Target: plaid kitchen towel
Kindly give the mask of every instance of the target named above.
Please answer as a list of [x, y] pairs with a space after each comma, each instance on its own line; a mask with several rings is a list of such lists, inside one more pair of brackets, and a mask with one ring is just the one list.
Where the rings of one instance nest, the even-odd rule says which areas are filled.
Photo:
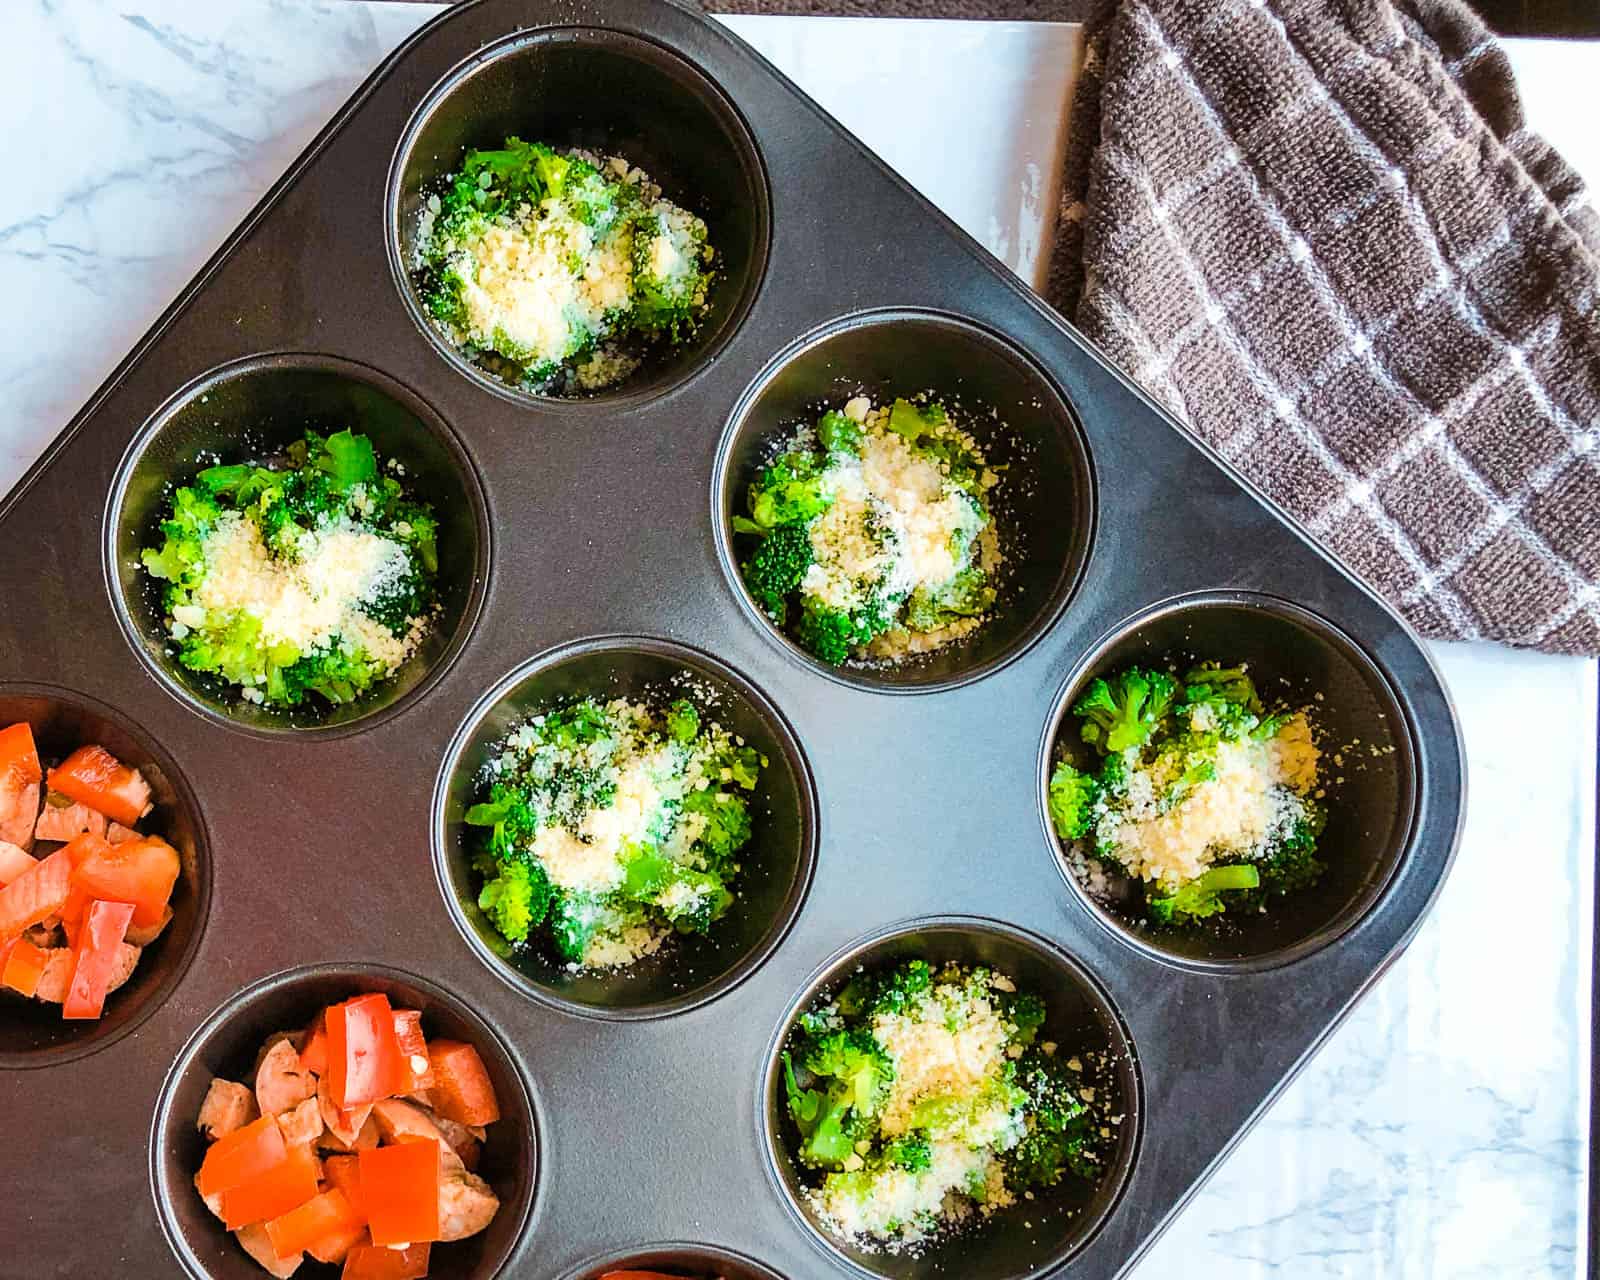
[[1052, 285], [1053, 301], [1147, 389], [1432, 636], [1494, 640], [1568, 653], [1600, 654], [1600, 227], [1571, 168], [1525, 127], [1504, 53], [1458, 0], [1124, 0], [1091, 22], [1074, 122]]

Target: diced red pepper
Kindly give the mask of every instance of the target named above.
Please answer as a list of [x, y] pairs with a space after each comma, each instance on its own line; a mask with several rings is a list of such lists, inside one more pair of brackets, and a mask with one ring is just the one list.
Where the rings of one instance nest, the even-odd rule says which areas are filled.
[[8, 796], [14, 799], [26, 786], [41, 781], [42, 771], [31, 728], [27, 722], [19, 722], [0, 730], [0, 800]]
[[125, 902], [134, 905], [133, 925], [145, 928], [161, 922], [181, 868], [178, 852], [160, 837], [152, 836], [116, 845], [94, 836], [81, 836], [67, 846], [75, 851], [71, 893], [61, 913], [64, 920], [78, 920], [83, 904], [91, 900]]
[[203, 1198], [222, 1194], [237, 1187], [284, 1162], [287, 1157], [287, 1148], [274, 1116], [266, 1115], [218, 1139], [208, 1149], [195, 1182]]
[[9, 950], [0, 969], [0, 984], [10, 988], [27, 997], [32, 997], [36, 992], [48, 958], [46, 952], [25, 939], [18, 938], [5, 945]]
[[281, 1258], [303, 1251], [332, 1252], [342, 1240], [346, 1249], [360, 1235], [363, 1224], [340, 1190], [333, 1189], [320, 1193], [288, 1212], [265, 1222], [265, 1229], [274, 1251]]
[[485, 1126], [499, 1120], [500, 1112], [494, 1088], [478, 1052], [472, 1045], [457, 1041], [434, 1040], [428, 1048], [434, 1079], [429, 1092], [436, 1113], [459, 1124]]
[[134, 912], [132, 904], [95, 901], [86, 910], [74, 947], [74, 965], [62, 1011], [63, 1020], [95, 1019], [101, 1016], [111, 977], [116, 965], [118, 952]]
[[327, 1008], [326, 1017], [328, 1040], [329, 1093], [335, 1104], [346, 1110], [408, 1091], [411, 1075], [403, 1059], [395, 1033], [393, 1014], [386, 996], [373, 992]]
[[657, 1271], [629, 1270], [605, 1272], [598, 1280], [677, 1280], [679, 1279]]
[[407, 1093], [432, 1087], [435, 1081], [428, 1052], [428, 1046], [421, 1028], [422, 1012], [415, 1010], [395, 1010], [393, 1015], [396, 1037], [402, 1059], [410, 1075], [409, 1088], [401, 1091]]
[[61, 910], [68, 898], [73, 864], [69, 845], [36, 862], [34, 867], [0, 890], [0, 941], [16, 936]]
[[306, 1041], [300, 1053], [300, 1065], [303, 1070], [311, 1071], [320, 1076], [327, 1073], [328, 1065], [328, 1043], [325, 1011], [318, 1014], [308, 1031]]
[[319, 1194], [319, 1162], [308, 1144], [287, 1147], [285, 1158], [222, 1194], [224, 1222], [229, 1230], [279, 1217], [302, 1205]]
[[363, 1210], [367, 1213], [373, 1244], [383, 1245], [436, 1240], [439, 1236], [440, 1143], [429, 1138], [411, 1142], [363, 1150], [358, 1155]]
[[36, 865], [36, 859], [16, 845], [0, 839], [0, 886], [6, 885], [19, 878]]
[[341, 1191], [352, 1210], [364, 1224], [366, 1217], [361, 1191], [358, 1155], [354, 1154], [328, 1155], [324, 1160], [324, 1178], [333, 1187]]
[[149, 809], [151, 792], [139, 771], [123, 764], [98, 744], [78, 748], [59, 766], [49, 771], [47, 781], [49, 787], [124, 825], [134, 826]]
[[402, 1251], [381, 1246], [357, 1245], [348, 1253], [340, 1280], [422, 1280], [428, 1275], [430, 1242], [415, 1242]]

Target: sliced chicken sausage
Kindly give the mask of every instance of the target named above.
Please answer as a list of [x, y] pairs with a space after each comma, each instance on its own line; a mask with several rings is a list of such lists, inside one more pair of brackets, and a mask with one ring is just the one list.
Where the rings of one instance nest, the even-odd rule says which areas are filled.
[[258, 1107], [263, 1115], [279, 1115], [296, 1107], [305, 1100], [315, 1095], [317, 1084], [315, 1075], [301, 1067], [298, 1051], [292, 1039], [285, 1037], [272, 1044], [260, 1061], [255, 1078], [255, 1090]]
[[246, 1085], [220, 1078], [213, 1078], [201, 1106], [198, 1121], [198, 1128], [209, 1140], [213, 1141], [244, 1126], [257, 1118], [258, 1112], [254, 1094]]

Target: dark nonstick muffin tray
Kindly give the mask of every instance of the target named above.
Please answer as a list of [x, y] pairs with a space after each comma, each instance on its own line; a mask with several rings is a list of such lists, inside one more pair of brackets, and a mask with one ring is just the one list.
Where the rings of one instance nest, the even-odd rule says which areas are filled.
[[[507, 1114], [490, 1174], [505, 1204], [489, 1236], [436, 1254], [435, 1275], [590, 1280], [612, 1265], [715, 1266], [732, 1279], [866, 1275], [984, 1277], [1121, 1274], [1412, 936], [1447, 872], [1462, 816], [1464, 764], [1448, 696], [1418, 641], [1391, 612], [1098, 357], [1070, 328], [736, 38], [687, 8], [644, 0], [479, 0], [441, 14], [381, 66], [0, 506], [0, 718], [28, 717], [53, 745], [92, 732], [161, 775], [159, 819], [186, 856], [178, 923], [97, 1025], [70, 1026], [0, 1003], [0, 1103], [13, 1168], [33, 1170], [0, 1211], [0, 1275], [258, 1275], [201, 1207], [185, 1177], [197, 1152], [188, 1124], [206, 1071], [235, 1069], [272, 1022], [298, 1020], [339, 990], [384, 989], [484, 1050]], [[791, 1012], [844, 968], [907, 948], [1007, 963], [1044, 991], [1064, 1044], [1107, 1051], [1120, 1116], [1100, 1188], [1040, 1199], [918, 1259], [844, 1253], [820, 1238], [791, 1194], [772, 1062]], [[577, 677], [625, 690], [679, 670], [708, 681], [773, 761], [741, 902], [752, 912], [679, 973], [657, 972], [632, 990], [563, 982], [495, 954], [460, 873], [460, 772], [497, 718]], [[1088, 674], [1153, 645], [1222, 659], [1243, 648], [1262, 672], [1324, 695], [1332, 729], [1372, 746], [1331, 797], [1339, 862], [1316, 904], [1233, 938], [1185, 948], [1150, 935], [1067, 880], [1041, 810], [1063, 706]], [[307, 425], [364, 427], [427, 484], [445, 522], [445, 626], [384, 696], [322, 726], [248, 715], [170, 665], [132, 558], [165, 481], [187, 479], [204, 449], [268, 447]], [[1019, 465], [1024, 564], [987, 637], [925, 666], [894, 673], [824, 670], [761, 620], [739, 582], [727, 519], [761, 439], [787, 415], [861, 386], [881, 396], [930, 390], [997, 413]], [[422, 319], [405, 270], [411, 216], [460, 149], [514, 133], [623, 150], [707, 219], [725, 269], [700, 336], [614, 391], [571, 402], [514, 393], [444, 348]]]

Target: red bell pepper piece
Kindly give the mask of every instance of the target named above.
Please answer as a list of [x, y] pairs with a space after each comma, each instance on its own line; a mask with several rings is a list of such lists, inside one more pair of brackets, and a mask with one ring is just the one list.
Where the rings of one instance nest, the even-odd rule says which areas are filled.
[[134, 905], [133, 925], [146, 927], [160, 923], [181, 870], [178, 852], [160, 837], [152, 836], [114, 845], [94, 836], [79, 836], [69, 847], [75, 850], [71, 892], [61, 914], [64, 920], [77, 920], [85, 903], [91, 900], [125, 902]]
[[31, 728], [27, 722], [19, 722], [0, 730], [0, 797], [10, 796], [14, 799], [27, 786], [41, 781], [43, 775]]
[[299, 1252], [333, 1252], [342, 1240], [346, 1249], [361, 1233], [363, 1224], [339, 1189], [332, 1189], [315, 1195], [304, 1203], [284, 1214], [265, 1222], [265, 1230], [275, 1253], [280, 1257], [287, 1257]]
[[223, 1193], [222, 1200], [224, 1221], [229, 1230], [279, 1217], [302, 1205], [319, 1194], [320, 1163], [308, 1144], [287, 1147], [284, 1159]]
[[98, 744], [78, 748], [59, 766], [49, 771], [46, 782], [50, 788], [126, 826], [134, 826], [150, 808], [151, 791], [139, 771], [123, 764]]
[[414, 1242], [403, 1250], [394, 1250], [383, 1246], [359, 1245], [353, 1247], [347, 1256], [340, 1280], [422, 1280], [427, 1276], [431, 1246], [430, 1242]]
[[342, 1193], [353, 1211], [365, 1225], [366, 1217], [361, 1191], [358, 1155], [354, 1154], [328, 1155], [324, 1160], [324, 1177], [327, 1182]]
[[599, 1280], [678, 1280], [662, 1272], [637, 1270], [610, 1271], [599, 1277]]
[[363, 1150], [358, 1153], [362, 1206], [368, 1217], [371, 1236], [375, 1246], [434, 1240], [439, 1238], [440, 1143], [430, 1138]]
[[387, 997], [375, 992], [329, 1007], [325, 1014], [328, 1039], [328, 1079], [330, 1095], [337, 1106], [347, 1110], [410, 1090], [411, 1074], [401, 1054]]
[[436, 1113], [459, 1124], [484, 1126], [499, 1120], [500, 1112], [493, 1085], [477, 1050], [470, 1044], [442, 1039], [431, 1042], [429, 1053], [434, 1079], [429, 1093]]
[[0, 941], [14, 937], [61, 910], [68, 899], [73, 862], [69, 845], [36, 862], [34, 867], [0, 890]]
[[395, 1010], [393, 1015], [396, 1037], [402, 1059], [410, 1075], [409, 1088], [399, 1091], [407, 1093], [430, 1088], [435, 1082], [428, 1051], [428, 1046], [421, 1029], [422, 1012], [415, 1010]]
[[195, 1183], [202, 1196], [209, 1197], [225, 1193], [284, 1162], [287, 1157], [287, 1149], [275, 1117], [266, 1115], [218, 1139], [208, 1148]]
[[306, 1041], [299, 1055], [300, 1065], [303, 1070], [311, 1071], [320, 1076], [326, 1074], [328, 1069], [328, 1044], [325, 1012], [320, 1012], [308, 1030]]
[[6, 952], [0, 974], [0, 984], [10, 988], [27, 997], [32, 997], [36, 992], [48, 958], [44, 950], [23, 939], [19, 938], [3, 946]]
[[95, 1019], [101, 1016], [110, 980], [116, 964], [118, 948], [122, 942], [134, 912], [132, 904], [93, 901], [86, 911], [74, 947], [74, 965], [62, 1011], [63, 1020]]

